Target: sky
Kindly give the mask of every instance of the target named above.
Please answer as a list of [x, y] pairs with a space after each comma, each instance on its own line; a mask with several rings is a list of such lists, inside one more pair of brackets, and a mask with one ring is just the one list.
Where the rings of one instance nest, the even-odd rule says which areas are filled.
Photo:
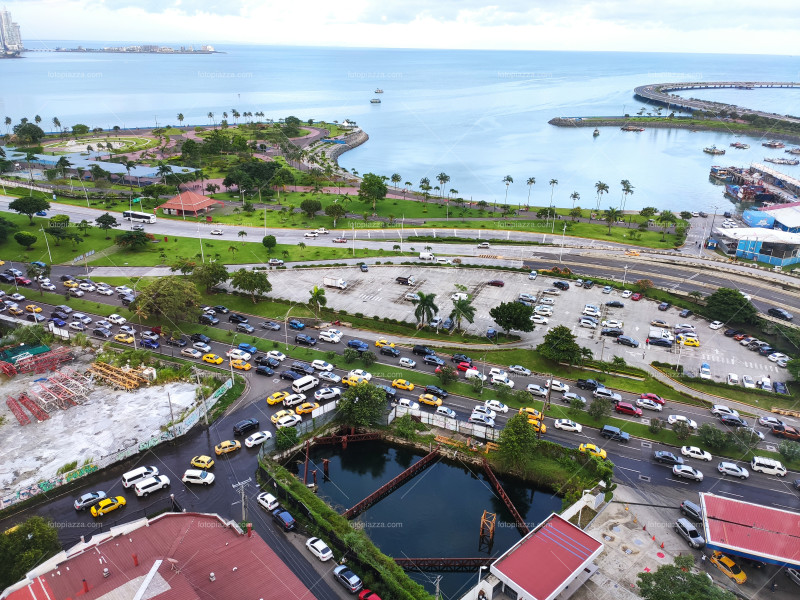
[[27, 47], [39, 46], [41, 40], [75, 40], [161, 43], [166, 45], [235, 43], [280, 45], [520, 50], [632, 51], [797, 55], [800, 51], [796, 33], [800, 30], [800, 0], [725, 0], [669, 0], [660, 3], [641, 0], [391, 0], [303, 0], [294, 2], [254, 0], [23, 0], [4, 3], [20, 27]]

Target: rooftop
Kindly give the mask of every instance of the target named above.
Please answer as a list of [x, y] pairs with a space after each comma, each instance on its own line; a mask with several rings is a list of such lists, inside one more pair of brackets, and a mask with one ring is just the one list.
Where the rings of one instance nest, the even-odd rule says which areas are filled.
[[167, 209], [178, 210], [186, 212], [194, 212], [208, 208], [216, 204], [225, 204], [221, 201], [217, 200], [189, 191], [184, 191], [168, 200], [168, 201], [158, 207], [160, 209]]
[[737, 500], [708, 493], [700, 493], [704, 517], [705, 538], [709, 548], [757, 558], [764, 561], [800, 567], [800, 521], [798, 513]]
[[772, 216], [783, 225], [790, 228], [800, 227], [800, 202], [776, 205], [761, 209], [762, 211], [767, 213]]
[[724, 238], [749, 241], [800, 245], [800, 234], [775, 229], [755, 228], [744, 227], [724, 229], [715, 227], [714, 233]]

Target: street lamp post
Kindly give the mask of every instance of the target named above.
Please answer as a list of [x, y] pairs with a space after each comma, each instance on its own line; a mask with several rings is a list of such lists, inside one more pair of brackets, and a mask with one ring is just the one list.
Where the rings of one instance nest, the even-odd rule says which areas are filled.
[[561, 264], [562, 260], [564, 245], [564, 238], [567, 226], [566, 222], [565, 224], [564, 222], [562, 233], [561, 248], [559, 256], [559, 261]]
[[627, 273], [629, 267], [628, 265], [624, 265], [624, 270], [623, 287], [623, 289], [626, 283]]
[[291, 311], [297, 303], [293, 303], [288, 309], [284, 319], [285, 341], [285, 349], [288, 350], [288, 318]]

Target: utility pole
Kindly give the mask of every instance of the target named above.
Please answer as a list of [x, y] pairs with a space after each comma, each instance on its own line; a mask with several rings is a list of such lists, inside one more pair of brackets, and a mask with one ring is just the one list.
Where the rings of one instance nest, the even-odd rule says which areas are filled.
[[246, 521], [246, 500], [245, 491], [248, 485], [251, 481], [251, 477], [243, 481], [232, 485], [232, 486], [240, 495], [240, 501], [242, 508], [242, 522]]
[[440, 596], [440, 585], [441, 575], [437, 575], [434, 582], [435, 584], [435, 596], [436, 600], [439, 600]]

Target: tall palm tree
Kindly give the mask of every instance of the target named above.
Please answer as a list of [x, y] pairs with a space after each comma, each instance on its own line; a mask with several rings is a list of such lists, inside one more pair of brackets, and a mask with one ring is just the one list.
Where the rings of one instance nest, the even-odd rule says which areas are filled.
[[216, 126], [216, 124], [214, 118], [214, 113], [212, 112], [208, 112], [207, 116], [214, 126]]
[[506, 175], [503, 179], [502, 181], [506, 186], [505, 198], [505, 202], [507, 203], [507, 199], [508, 189], [510, 184], [513, 183], [513, 179], [510, 175]]
[[122, 164], [126, 170], [129, 180], [129, 187], [132, 192], [132, 187], [131, 170], [137, 165], [136, 161], [125, 159]]
[[601, 200], [602, 194], [608, 193], [609, 189], [608, 185], [601, 181], [598, 181], [595, 185], [597, 195], [597, 199], [596, 212], [599, 211], [599, 207]]
[[551, 197], [550, 206], [554, 205], [553, 204], [553, 198], [554, 190], [555, 186], [559, 183], [557, 179], [552, 179], [548, 182], [551, 187]]
[[182, 113], [178, 113], [177, 116], [177, 120], [181, 126], [184, 120], [184, 116]]
[[451, 178], [446, 173], [442, 172], [436, 176], [436, 178], [440, 185], [441, 190], [445, 191], [445, 184], [450, 181]]
[[242, 238], [242, 245], [244, 242], [243, 238], [244, 238], [248, 235], [247, 231], [243, 230], [240, 230], [237, 235], [238, 235], [239, 238]]
[[421, 190], [423, 190], [430, 185], [430, 181], [428, 177], [424, 177], [420, 179], [420, 184], [419, 186]]
[[611, 227], [614, 222], [623, 214], [618, 208], [609, 207], [604, 213], [604, 219], [608, 226], [608, 230], [609, 236], [611, 233]]
[[30, 181], [33, 182], [31, 163], [36, 157], [36, 155], [32, 150], [26, 151], [25, 160], [27, 164], [28, 168]]
[[575, 203], [580, 199], [580, 194], [576, 191], [574, 191], [570, 196], [570, 198], [573, 202], [573, 208], [575, 207]]
[[162, 183], [166, 184], [166, 177], [173, 173], [172, 167], [162, 162], [158, 162], [157, 175], [162, 178]]
[[404, 183], [404, 187], [403, 194], [405, 200], [407, 189], [411, 187], [413, 184], [413, 183], [409, 181], [405, 181]]
[[659, 215], [656, 219], [657, 222], [662, 225], [662, 242], [665, 241], [665, 236], [667, 230], [671, 224], [677, 223], [677, 217], [670, 210], [665, 210], [659, 214]]
[[309, 305], [313, 308], [316, 305], [316, 311], [317, 317], [319, 317], [319, 313], [322, 307], [326, 306], [327, 302], [326, 294], [324, 288], [319, 288], [318, 286], [314, 286], [310, 293]]
[[6, 116], [4, 120], [7, 130], [7, 136], [10, 132], [10, 127], [12, 123], [12, 119], [10, 117]]
[[426, 294], [426, 293], [419, 292], [418, 294], [419, 298], [411, 302], [416, 306], [414, 314], [420, 327], [431, 321], [436, 314], [438, 314], [438, 308], [435, 303], [435, 293]]
[[35, 123], [38, 125], [40, 124], [42, 120], [41, 116], [37, 114], [34, 118]]
[[527, 201], [527, 205], [529, 208], [530, 200], [530, 196], [532, 188], [532, 187], [536, 182], [535, 177], [529, 177], [526, 182], [529, 188], [529, 191]]
[[238, 250], [239, 249], [232, 245], [230, 247], [229, 245], [228, 251], [231, 252], [232, 256], [235, 257], [235, 254]]
[[624, 211], [626, 202], [627, 196], [634, 193], [634, 188], [631, 184], [629, 180], [624, 179], [620, 181], [622, 188], [622, 201], [621, 210]]
[[66, 177], [65, 176], [65, 170], [73, 165], [65, 156], [61, 156], [57, 162], [56, 161], [55, 167], [61, 171], [62, 178]]
[[57, 117], [53, 117], [52, 121], [53, 125], [56, 130], [61, 131], [61, 126], [60, 121]]
[[458, 300], [453, 301], [453, 308], [449, 316], [455, 322], [458, 329], [461, 329], [461, 322], [464, 318], [468, 323], [472, 324], [474, 320], [476, 309], [472, 304], [472, 300], [463, 298]]
[[395, 173], [391, 175], [391, 180], [395, 187], [397, 187], [400, 182], [402, 181], [402, 177], [399, 173]]

